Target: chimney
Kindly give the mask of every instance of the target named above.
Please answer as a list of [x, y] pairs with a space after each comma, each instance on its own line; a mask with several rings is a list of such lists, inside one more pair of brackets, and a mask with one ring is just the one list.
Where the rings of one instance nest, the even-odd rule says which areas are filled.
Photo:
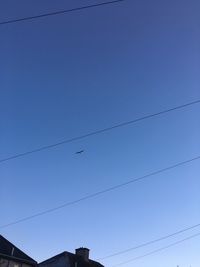
[[76, 255], [78, 255], [82, 257], [85, 261], [89, 261], [89, 249], [87, 248], [81, 247], [77, 249], [76, 250]]

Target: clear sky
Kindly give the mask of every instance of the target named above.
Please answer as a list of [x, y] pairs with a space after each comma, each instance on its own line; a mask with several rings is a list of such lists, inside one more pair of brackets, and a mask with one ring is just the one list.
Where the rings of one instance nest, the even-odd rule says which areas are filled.
[[[0, 108], [1, 120], [0, 157], [4, 158], [9, 156], [76, 136], [195, 100], [200, 98], [200, 0], [128, 0], [121, 3], [28, 22], [0, 26]], [[0, 183], [1, 187], [0, 202], [0, 224], [2, 225], [81, 197], [125, 181], [194, 157], [200, 155], [200, 105], [195, 105], [181, 110], [109, 132], [4, 163], [0, 164]], [[64, 250], [73, 252], [76, 247], [85, 246], [91, 249], [91, 258], [96, 259], [159, 237], [200, 222], [200, 183], [199, 179], [200, 165], [198, 161], [156, 176], [41, 217], [2, 229], [0, 233], [18, 246], [39, 262]], [[33, 1], [29, 0], [0, 0], [0, 21], [8, 19], [65, 9], [99, 2], [96, 0], [56, 0]], [[200, 261], [199, 251], [200, 237], [191, 240], [159, 253], [125, 265], [141, 267], [198, 266]], [[108, 267], [144, 254], [199, 232], [199, 228], [178, 237], [102, 261]], [[84, 153], [76, 156], [75, 152], [83, 149]]]

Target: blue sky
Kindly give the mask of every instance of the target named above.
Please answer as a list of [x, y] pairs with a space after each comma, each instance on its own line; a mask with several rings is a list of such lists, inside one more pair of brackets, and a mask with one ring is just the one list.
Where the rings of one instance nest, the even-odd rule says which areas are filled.
[[[1, 158], [60, 141], [142, 116], [189, 102], [200, 98], [200, 45], [199, 18], [200, 2], [196, 0], [170, 1], [128, 0], [122, 3], [33, 21], [1, 26], [0, 57], [0, 105], [1, 123], [0, 154]], [[200, 106], [196, 105], [191, 107], [106, 133], [22, 158], [3, 163], [0, 167], [1, 191], [0, 199], [1, 225], [5, 224], [64, 203], [167, 166], [199, 155], [200, 147], [199, 135], [200, 129]], [[200, 222], [199, 206], [200, 202], [199, 187], [199, 177], [200, 165], [198, 161], [187, 165], [98, 197], [35, 219], [0, 230], [2, 234], [38, 261], [43, 260], [65, 250], [71, 251], [80, 246], [90, 247], [92, 259], [99, 258], [167, 234]], [[142, 267], [197, 266], [199, 262], [199, 237], [162, 252], [125, 265], [129, 267], [135, 265]], [[2, 0], [0, 4], [0, 16], [2, 20], [96, 3], [99, 1], [69, 1], [60, 0], [26, 1]], [[178, 237], [101, 262], [108, 267], [151, 251], [198, 232], [198, 229]], [[85, 149], [84, 154], [75, 155], [76, 150]]]

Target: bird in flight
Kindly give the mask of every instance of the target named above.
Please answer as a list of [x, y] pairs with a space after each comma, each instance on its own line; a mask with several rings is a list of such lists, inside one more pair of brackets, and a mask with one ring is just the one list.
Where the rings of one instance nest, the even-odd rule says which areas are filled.
[[74, 154], [80, 154], [84, 152], [84, 150], [79, 150], [81, 151], [78, 151]]

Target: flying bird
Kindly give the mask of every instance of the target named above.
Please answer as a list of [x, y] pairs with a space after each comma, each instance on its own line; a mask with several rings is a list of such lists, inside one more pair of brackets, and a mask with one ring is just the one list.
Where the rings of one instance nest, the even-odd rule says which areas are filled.
[[79, 150], [81, 151], [78, 151], [74, 154], [80, 154], [84, 152], [84, 150]]

